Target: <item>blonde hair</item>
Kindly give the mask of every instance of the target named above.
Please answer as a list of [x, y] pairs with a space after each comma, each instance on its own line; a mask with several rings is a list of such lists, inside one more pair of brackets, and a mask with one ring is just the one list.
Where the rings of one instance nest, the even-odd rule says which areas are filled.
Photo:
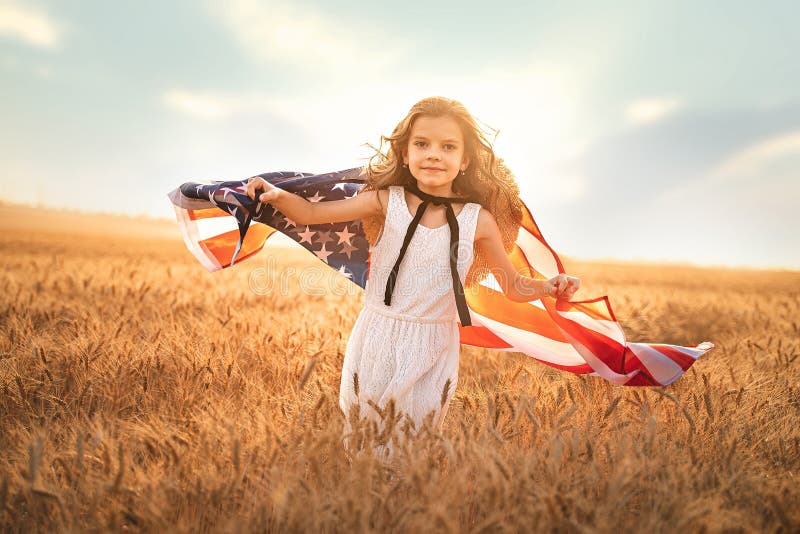
[[[459, 101], [435, 95], [415, 103], [406, 116], [399, 122], [389, 137], [381, 135], [379, 147], [371, 146], [375, 151], [361, 172], [366, 176], [365, 191], [385, 189], [392, 185], [411, 185], [415, 179], [402, 165], [403, 150], [407, 147], [412, 127], [416, 119], [422, 116], [451, 118], [457, 122], [464, 138], [465, 153], [470, 162], [464, 175], [458, 174], [452, 185], [453, 191], [467, 202], [477, 202], [493, 215], [500, 230], [501, 238], [506, 253], [510, 253], [513, 248], [522, 219], [522, 210], [518, 186], [511, 172], [495, 154], [492, 145], [473, 117]], [[490, 272], [484, 253], [476, 242], [474, 246], [474, 259], [465, 281], [465, 288], [478, 282]], [[380, 234], [384, 220], [380, 215], [363, 219], [364, 230], [369, 243], [374, 244]]]

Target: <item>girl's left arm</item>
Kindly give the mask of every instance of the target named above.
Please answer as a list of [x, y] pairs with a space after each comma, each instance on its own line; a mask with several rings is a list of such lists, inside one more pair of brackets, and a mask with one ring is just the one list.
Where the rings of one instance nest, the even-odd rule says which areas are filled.
[[520, 302], [526, 302], [538, 299], [545, 296], [556, 298], [570, 299], [580, 287], [580, 282], [578, 278], [560, 274], [548, 280], [537, 280], [521, 274], [516, 271], [503, 246], [500, 231], [493, 216], [488, 210], [480, 208], [475, 236], [475, 240], [485, 255], [490, 269], [506, 297], [513, 301]]

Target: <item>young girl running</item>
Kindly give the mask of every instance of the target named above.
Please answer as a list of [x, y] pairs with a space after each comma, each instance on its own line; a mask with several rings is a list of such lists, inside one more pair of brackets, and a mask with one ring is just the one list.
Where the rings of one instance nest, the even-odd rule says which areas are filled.
[[518, 187], [465, 107], [460, 102], [435, 96], [417, 102], [385, 141], [389, 146], [385, 153], [379, 150], [365, 167], [366, 184], [356, 196], [343, 200], [314, 203], [279, 188], [259, 177], [247, 181], [247, 196], [269, 204], [299, 224], [306, 225], [361, 220], [370, 243], [370, 261], [364, 306], [357, 318], [347, 344], [340, 386], [340, 406], [347, 417], [354, 411], [382, 427], [387, 415], [397, 414], [418, 431], [428, 416], [437, 428], [442, 423], [457, 383], [460, 345], [458, 321], [464, 326], [471, 324], [463, 290], [491, 271], [507, 298], [522, 303], [546, 296], [570, 300], [581, 284], [578, 279], [561, 274], [545, 281], [517, 274], [507, 254], [516, 237], [521, 218]]

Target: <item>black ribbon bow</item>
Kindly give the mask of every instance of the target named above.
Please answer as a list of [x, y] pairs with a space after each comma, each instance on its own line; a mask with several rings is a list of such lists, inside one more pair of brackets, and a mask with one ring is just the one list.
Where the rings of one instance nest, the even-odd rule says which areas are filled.
[[389, 275], [387, 282], [384, 301], [387, 306], [391, 304], [391, 299], [399, 268], [406, 251], [420, 220], [429, 204], [446, 206], [446, 216], [448, 225], [450, 229], [450, 244], [449, 259], [455, 297], [460, 320], [462, 326], [471, 326], [471, 320], [466, 302], [464, 290], [457, 271], [459, 231], [459, 225], [451, 204], [455, 202], [463, 203], [466, 199], [455, 197], [439, 197], [422, 192], [414, 182], [403, 187], [415, 194], [422, 200], [407, 230], [399, 255], [393, 268]]

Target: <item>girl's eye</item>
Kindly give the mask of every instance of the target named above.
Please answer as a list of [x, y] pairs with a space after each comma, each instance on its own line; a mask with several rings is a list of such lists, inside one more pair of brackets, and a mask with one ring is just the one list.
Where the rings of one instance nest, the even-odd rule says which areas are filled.
[[[414, 142], [414, 146], [423, 147], [424, 147], [428, 144], [426, 142], [419, 140]], [[455, 150], [456, 146], [452, 144], [447, 144], [443, 147], [447, 150]]]

